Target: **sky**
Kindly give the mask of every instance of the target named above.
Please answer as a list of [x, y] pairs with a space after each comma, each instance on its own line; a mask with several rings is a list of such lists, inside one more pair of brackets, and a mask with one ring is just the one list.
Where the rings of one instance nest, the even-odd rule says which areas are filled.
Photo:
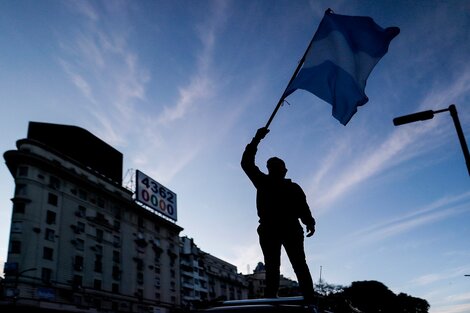
[[[332, 117], [330, 105], [307, 91], [298, 90], [288, 97], [270, 125], [270, 132], [258, 148], [257, 163], [263, 171], [268, 157], [278, 156], [286, 162], [289, 178], [301, 185], [317, 222], [315, 235], [305, 240], [307, 259], [314, 280], [318, 282], [321, 268], [323, 281], [348, 286], [352, 281], [379, 280], [396, 293], [401, 292], [428, 300], [432, 313], [470, 312], [470, 270], [470, 179], [454, 125], [448, 112], [437, 114], [434, 119], [395, 127], [392, 122], [395, 117], [425, 110], [446, 109], [451, 103], [456, 105], [464, 134], [470, 139], [470, 1], [368, 1], [279, 0], [267, 1], [177, 1], [6, 1], [0, 1], [0, 150], [16, 150], [15, 141], [26, 137], [29, 121], [75, 125], [88, 130], [124, 154], [123, 185], [132, 186], [132, 176], [137, 168], [178, 194], [178, 225], [184, 228], [181, 235], [192, 237], [199, 248], [237, 266], [239, 272], [247, 274], [263, 259], [256, 232], [255, 189], [240, 167], [241, 154], [257, 130], [266, 124], [327, 8], [339, 14], [369, 16], [382, 27], [398, 26], [402, 32], [391, 42], [389, 50], [369, 76], [365, 90], [369, 100], [345, 127]], [[0, 262], [6, 262], [14, 182], [5, 163], [0, 169]], [[290, 263], [283, 252], [281, 273], [295, 280]]]

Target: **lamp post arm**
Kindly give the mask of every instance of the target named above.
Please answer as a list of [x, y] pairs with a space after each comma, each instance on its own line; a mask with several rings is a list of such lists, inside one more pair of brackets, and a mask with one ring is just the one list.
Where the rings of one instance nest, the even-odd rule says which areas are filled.
[[457, 133], [461, 146], [465, 159], [466, 164], [469, 175], [470, 175], [470, 155], [466, 141], [457, 113], [456, 106], [453, 104], [449, 106], [449, 110], [455, 126]]

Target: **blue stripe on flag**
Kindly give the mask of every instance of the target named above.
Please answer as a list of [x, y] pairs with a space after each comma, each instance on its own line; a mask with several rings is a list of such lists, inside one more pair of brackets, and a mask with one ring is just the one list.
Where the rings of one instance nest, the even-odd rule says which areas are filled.
[[307, 51], [303, 66], [299, 73], [286, 89], [283, 97], [285, 98], [297, 89], [307, 90], [332, 105], [333, 116], [345, 126], [357, 111], [357, 107], [369, 102], [365, 92], [366, 81], [373, 68], [386, 53], [391, 40], [400, 32], [396, 26], [384, 29], [375, 23], [370, 17], [348, 16], [334, 14], [327, 10], [315, 34], [311, 45]]

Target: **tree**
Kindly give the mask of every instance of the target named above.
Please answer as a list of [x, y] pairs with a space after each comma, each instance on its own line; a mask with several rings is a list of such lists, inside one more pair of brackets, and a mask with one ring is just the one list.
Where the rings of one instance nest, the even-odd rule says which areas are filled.
[[429, 303], [425, 300], [418, 298], [410, 296], [404, 293], [400, 293], [397, 297], [400, 312], [407, 313], [427, 313], [430, 307]]
[[320, 292], [319, 305], [322, 310], [329, 310], [338, 313], [428, 313], [429, 307], [429, 303], [423, 299], [413, 297], [403, 293], [396, 295], [387, 287], [383, 283], [376, 281], [357, 281], [352, 283], [349, 287], [343, 287], [331, 285], [323, 283], [320, 289], [326, 292]]

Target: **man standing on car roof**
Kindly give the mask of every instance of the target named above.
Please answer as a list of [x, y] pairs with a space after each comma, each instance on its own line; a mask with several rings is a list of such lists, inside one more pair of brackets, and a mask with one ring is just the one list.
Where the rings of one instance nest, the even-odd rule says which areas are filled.
[[266, 281], [265, 298], [276, 298], [279, 287], [281, 251], [283, 245], [298, 279], [300, 288], [305, 300], [312, 301], [314, 294], [312, 278], [306, 260], [304, 249], [304, 232], [299, 220], [306, 226], [308, 238], [315, 233], [315, 219], [313, 218], [304, 193], [299, 185], [285, 178], [287, 171], [284, 161], [276, 157], [270, 158], [267, 162], [268, 175], [264, 173], [255, 165], [255, 157], [258, 145], [270, 130], [265, 127], [257, 130], [256, 134], [252, 140], [246, 147], [242, 157], [241, 164], [242, 168], [257, 189], [257, 196], [256, 200], [259, 223], [258, 232], [260, 245], [264, 255], [266, 274]]

